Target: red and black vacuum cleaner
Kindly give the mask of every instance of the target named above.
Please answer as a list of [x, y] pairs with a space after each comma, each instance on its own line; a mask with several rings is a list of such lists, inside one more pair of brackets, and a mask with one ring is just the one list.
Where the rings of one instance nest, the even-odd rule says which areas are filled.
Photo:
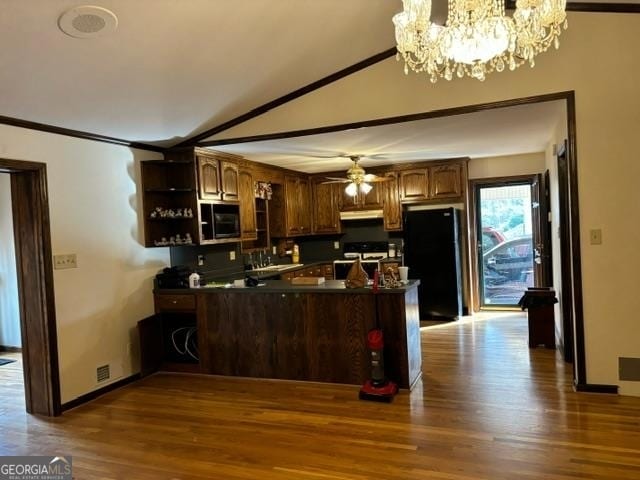
[[398, 390], [397, 384], [387, 379], [384, 372], [384, 361], [383, 354], [384, 344], [383, 333], [381, 329], [376, 328], [369, 331], [367, 337], [367, 345], [370, 351], [371, 359], [371, 378], [366, 381], [360, 390], [359, 395], [359, 399], [391, 403]]
[[[364, 383], [359, 393], [359, 399], [364, 400], [377, 401], [390, 403], [398, 391], [398, 385], [387, 379], [384, 372], [384, 357], [383, 353], [384, 347], [384, 338], [382, 330], [379, 327], [378, 311], [376, 307], [376, 327], [368, 332], [367, 337], [367, 346], [370, 352], [371, 364], [371, 378]], [[374, 293], [377, 293], [378, 271], [374, 277]]]

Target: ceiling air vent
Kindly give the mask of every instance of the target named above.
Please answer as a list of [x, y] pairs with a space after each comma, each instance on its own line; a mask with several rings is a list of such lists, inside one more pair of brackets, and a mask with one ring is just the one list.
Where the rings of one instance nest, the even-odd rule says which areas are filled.
[[67, 11], [60, 16], [58, 22], [59, 28], [67, 35], [77, 38], [89, 38], [103, 36], [114, 31], [117, 27], [118, 23], [118, 19], [114, 13], [102, 7], [87, 5], [75, 7]]
[[96, 374], [97, 372], [97, 382], [99, 383], [108, 380], [110, 377], [110, 369], [109, 364], [97, 367]]

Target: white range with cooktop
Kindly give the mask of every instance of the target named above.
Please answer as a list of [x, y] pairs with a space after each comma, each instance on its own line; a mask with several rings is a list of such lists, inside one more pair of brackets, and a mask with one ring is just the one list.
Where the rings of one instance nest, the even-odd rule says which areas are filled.
[[388, 242], [346, 242], [343, 246], [343, 260], [336, 260], [333, 262], [334, 272], [334, 279], [339, 280], [344, 280], [356, 259], [360, 258], [362, 266], [372, 280], [375, 270], [380, 270], [380, 260], [388, 258], [388, 250], [389, 246]]

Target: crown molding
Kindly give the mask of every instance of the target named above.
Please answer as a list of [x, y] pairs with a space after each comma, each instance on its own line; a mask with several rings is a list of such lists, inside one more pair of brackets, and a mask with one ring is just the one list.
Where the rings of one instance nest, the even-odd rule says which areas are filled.
[[137, 149], [164, 153], [164, 148], [143, 143], [112, 137], [96, 134], [94, 133], [64, 128], [52, 125], [29, 121], [12, 117], [0, 116], [0, 124], [8, 125], [23, 128], [50, 133], [77, 138], [124, 146]]
[[413, 114], [342, 124], [314, 128], [242, 137], [228, 138], [203, 142], [199, 142], [198, 147], [210, 147], [233, 144], [298, 137], [342, 131], [352, 129], [387, 125], [436, 118], [472, 113], [499, 108], [530, 104], [559, 100], [564, 100], [573, 95], [573, 91], [560, 92], [506, 100], [488, 103], [462, 106]]

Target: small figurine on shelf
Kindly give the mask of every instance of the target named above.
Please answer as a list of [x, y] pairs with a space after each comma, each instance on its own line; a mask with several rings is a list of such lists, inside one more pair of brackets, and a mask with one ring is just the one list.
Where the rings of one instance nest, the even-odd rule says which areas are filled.
[[156, 218], [158, 214], [157, 211], [152, 211], [150, 215], [150, 218]]
[[273, 190], [270, 182], [256, 182], [255, 187], [255, 197], [267, 200], [271, 200]]
[[181, 209], [177, 209], [176, 214], [175, 212], [175, 217], [181, 217], [183, 216], [182, 211]]
[[182, 238], [180, 234], [177, 234], [175, 238], [175, 243], [178, 244], [182, 244], [183, 242]]
[[192, 239], [190, 233], [186, 233], [186, 234], [184, 242], [186, 244], [192, 244]]
[[191, 208], [189, 208], [187, 209], [188, 215], [186, 215], [190, 218], [193, 218], [193, 212]]
[[175, 245], [175, 237], [173, 236], [171, 236], [169, 240], [169, 244], [171, 245]]
[[175, 217], [175, 211], [174, 213], [173, 209], [169, 209], [167, 213], [168, 217], [173, 218]]

